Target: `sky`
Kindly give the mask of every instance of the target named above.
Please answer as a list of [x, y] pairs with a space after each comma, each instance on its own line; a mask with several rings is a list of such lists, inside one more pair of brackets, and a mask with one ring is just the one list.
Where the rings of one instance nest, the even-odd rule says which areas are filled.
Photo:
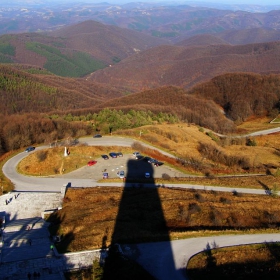
[[213, 3], [230, 4], [250, 4], [266, 6], [269, 5], [280, 5], [280, 1], [278, 0], [227, 0], [205, 0], [203, 1], [191, 1], [194, 2], [198, 2]]
[[[269, 5], [280, 5], [280, 1], [278, 0], [197, 0], [199, 1], [193, 0], [190, 1], [186, 0], [187, 1], [181, 0], [176, 0], [173, 2], [183, 2], [188, 3], [186, 2], [201, 3], [209, 3], [230, 4], [247, 4], [264, 5], [262, 6]], [[117, 1], [119, 0], [108, 0], [110, 1], [102, 0], [45, 0], [45, 1], [42, 2], [55, 2], [57, 3], [62, 2], [66, 3], [69, 2], [69, 3], [74, 2], [96, 3], [103, 2], [117, 2], [115, 3], [122, 2], [127, 2], [125, 3], [134, 2], [172, 2], [172, 0], [123, 0]], [[21, 0], [20, 2], [23, 3], [41, 2], [43, 1], [39, 0]], [[20, 1], [18, 0], [9, 0], [10, 3], [16, 2]]]
[[[120, 4], [132, 2], [167, 2], [171, 3], [174, 1], [170, 0], [8, 0], [1, 0], [4, 2], [15, 3], [28, 4], [36, 2], [55, 3], [74, 3], [72, 2], [97, 3], [104, 2]], [[236, 4], [241, 5], [239, 4], [261, 5], [261, 6], [274, 5], [280, 5], [280, 0], [197, 0], [188, 1], [180, 0], [176, 0], [173, 2], [178, 3], [208, 3], [229, 4], [231, 5]]]

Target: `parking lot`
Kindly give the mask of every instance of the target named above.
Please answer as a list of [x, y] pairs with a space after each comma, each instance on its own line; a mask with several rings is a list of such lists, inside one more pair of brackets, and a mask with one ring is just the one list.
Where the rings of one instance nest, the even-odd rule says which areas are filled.
[[[118, 172], [123, 171], [125, 172], [125, 178], [145, 178], [145, 173], [150, 173], [150, 178], [162, 178], [163, 174], [167, 174], [171, 177], [183, 177], [187, 175], [169, 167], [164, 164], [157, 167], [143, 159], [138, 160], [131, 154], [123, 154], [122, 157], [113, 158], [109, 156], [109, 159], [106, 160], [101, 157], [92, 159], [97, 161], [96, 165], [90, 166], [85, 166], [65, 175], [64, 173], [63, 177], [72, 178], [79, 178], [99, 180], [103, 178], [103, 173], [108, 173], [109, 178], [118, 178]], [[119, 180], [122, 181], [122, 179]]]

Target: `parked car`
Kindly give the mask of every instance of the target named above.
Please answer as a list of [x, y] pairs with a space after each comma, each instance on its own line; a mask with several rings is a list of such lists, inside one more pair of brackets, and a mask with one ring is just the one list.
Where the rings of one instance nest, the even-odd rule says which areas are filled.
[[138, 152], [134, 152], [133, 154], [135, 157], [141, 154]]
[[95, 134], [97, 135], [93, 135], [93, 138], [101, 138], [103, 136], [100, 134]]
[[25, 152], [30, 152], [36, 149], [35, 148], [34, 146], [29, 146], [31, 147], [26, 148]]
[[148, 160], [149, 163], [154, 164], [158, 161], [157, 160], [152, 158]]
[[109, 158], [109, 156], [107, 155], [101, 155], [101, 156], [104, 160], [108, 160]]
[[158, 161], [154, 163], [154, 166], [158, 167], [159, 166], [163, 165], [165, 163], [161, 162]]
[[103, 174], [103, 179], [105, 179], [109, 178], [108, 174], [109, 173], [105, 172]]
[[109, 156], [113, 158], [117, 158], [117, 154], [115, 152], [111, 152], [110, 154], [109, 152]]
[[150, 178], [150, 173], [148, 172], [145, 173], [145, 178]]
[[125, 172], [123, 171], [119, 171], [117, 174], [119, 178], [123, 179], [125, 176]]
[[117, 152], [116, 155], [117, 153], [117, 157], [123, 157], [123, 156], [122, 152]]
[[136, 156], [136, 159], [139, 160], [143, 159], [145, 157], [140, 154]]
[[151, 161], [151, 157], [144, 157], [143, 160], [147, 162], [149, 162], [150, 159]]
[[96, 161], [93, 160], [89, 161], [87, 165], [90, 166], [92, 166], [96, 164], [98, 162]]

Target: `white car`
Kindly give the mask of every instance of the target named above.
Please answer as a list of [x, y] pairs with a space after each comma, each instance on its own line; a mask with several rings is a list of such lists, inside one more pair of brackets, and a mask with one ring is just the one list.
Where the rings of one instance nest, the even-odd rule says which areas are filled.
[[125, 172], [123, 171], [119, 171], [117, 174], [119, 178], [123, 179], [125, 176]]

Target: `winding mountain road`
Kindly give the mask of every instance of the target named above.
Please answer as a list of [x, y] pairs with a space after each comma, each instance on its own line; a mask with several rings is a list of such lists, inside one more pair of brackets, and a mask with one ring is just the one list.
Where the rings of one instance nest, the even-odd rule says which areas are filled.
[[[280, 234], [254, 234], [252, 235], [226, 235], [211, 237], [192, 238], [183, 240], [178, 240], [167, 242], [161, 242], [123, 246], [124, 254], [134, 259], [140, 264], [156, 278], [161, 280], [180, 279], [187, 279], [185, 268], [191, 256], [209, 247], [221, 247], [246, 244], [280, 241]], [[73, 186], [78, 187], [113, 186], [123, 186], [123, 184], [110, 183], [102, 184], [92, 179], [71, 179], [55, 177], [38, 177], [24, 176], [16, 172], [16, 166], [29, 153], [23, 152], [7, 161], [3, 167], [4, 174], [14, 183], [16, 191], [56, 192], [60, 192], [62, 186], [69, 183]], [[84, 142], [90, 145], [125, 146], [130, 146], [135, 140], [127, 138], [117, 137], [103, 137], [99, 139], [89, 138], [82, 138], [79, 142]], [[170, 187], [175, 187], [222, 191], [233, 191], [232, 189], [224, 187], [214, 187], [198, 185], [180, 184], [167, 186]], [[265, 190], [253, 189], [238, 189], [238, 192], [259, 194], [266, 195]], [[280, 132], [280, 128], [271, 130], [270, 133]], [[37, 150], [46, 148], [46, 145], [35, 149]], [[173, 155], [160, 151], [169, 156]], [[266, 132], [259, 132], [260, 135]]]

